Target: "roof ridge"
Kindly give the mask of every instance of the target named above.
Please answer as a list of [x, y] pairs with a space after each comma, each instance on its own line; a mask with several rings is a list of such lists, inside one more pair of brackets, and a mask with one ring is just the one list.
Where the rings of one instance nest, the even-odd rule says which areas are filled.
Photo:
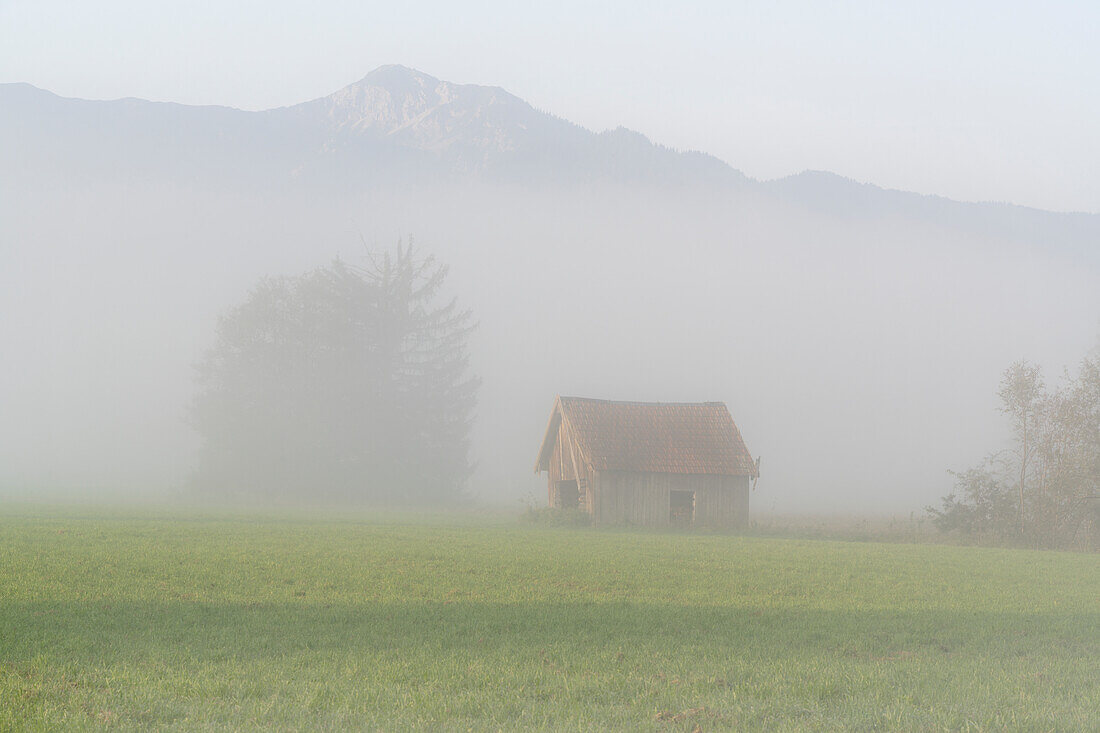
[[726, 406], [723, 401], [681, 402], [673, 402], [621, 400], [617, 400], [563, 395], [557, 397], [562, 400], [566, 400], [590, 402], [624, 405], [659, 406], [690, 406], [717, 405]]
[[547, 467], [558, 432], [565, 429], [584, 460], [596, 471], [616, 470], [687, 474], [756, 475], [755, 464], [725, 402], [652, 402], [624, 401], [557, 395], [536, 466]]

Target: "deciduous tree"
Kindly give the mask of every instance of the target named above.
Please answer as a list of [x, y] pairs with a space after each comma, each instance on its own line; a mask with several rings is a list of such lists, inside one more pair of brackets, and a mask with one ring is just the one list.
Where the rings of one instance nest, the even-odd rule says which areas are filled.
[[1020, 361], [1005, 371], [998, 393], [1002, 412], [1010, 418], [1014, 446], [988, 457], [982, 466], [956, 474], [955, 492], [943, 498], [941, 506], [928, 508], [939, 529], [983, 540], [1024, 543], [1047, 547], [1097, 547], [1100, 540], [1100, 353], [1083, 361], [1076, 375], [1066, 374], [1059, 388], [1047, 391], [1039, 368]]

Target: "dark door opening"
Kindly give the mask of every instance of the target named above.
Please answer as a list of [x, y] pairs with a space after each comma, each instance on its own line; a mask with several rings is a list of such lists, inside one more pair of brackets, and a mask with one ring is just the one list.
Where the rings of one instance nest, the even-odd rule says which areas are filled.
[[678, 490], [672, 490], [670, 493], [670, 524], [674, 526], [688, 527], [693, 525], [694, 521], [695, 507], [695, 492]]
[[557, 486], [559, 501], [559, 507], [563, 509], [575, 509], [579, 508], [579, 489], [577, 480], [569, 480], [565, 481], [558, 481]]

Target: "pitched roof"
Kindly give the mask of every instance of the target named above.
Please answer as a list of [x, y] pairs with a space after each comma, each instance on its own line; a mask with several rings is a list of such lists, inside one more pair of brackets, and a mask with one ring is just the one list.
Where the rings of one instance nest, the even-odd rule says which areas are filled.
[[756, 466], [725, 404], [720, 402], [692, 403], [662, 403], [622, 402], [574, 397], [557, 397], [535, 468], [536, 472], [548, 469], [559, 427], [564, 422], [568, 433], [573, 437], [582, 460], [593, 470], [606, 470], [686, 474], [757, 475]]

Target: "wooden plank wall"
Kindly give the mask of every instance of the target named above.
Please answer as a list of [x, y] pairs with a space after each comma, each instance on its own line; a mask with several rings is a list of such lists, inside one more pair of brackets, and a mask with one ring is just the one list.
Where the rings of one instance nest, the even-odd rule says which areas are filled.
[[743, 526], [747, 523], [749, 510], [749, 478], [741, 476], [697, 475], [603, 471], [596, 473], [592, 480], [593, 512], [595, 523], [608, 525], [669, 526], [669, 500], [671, 490], [695, 491], [695, 526], [727, 528]]
[[702, 527], [733, 528], [746, 526], [749, 518], [749, 506], [750, 478], [746, 476], [706, 476], [707, 481], [695, 492], [695, 524]]
[[586, 467], [580, 464], [579, 451], [564, 421], [560, 421], [550, 462], [548, 484], [548, 505], [552, 507], [561, 507], [557, 489], [557, 482], [565, 480], [577, 480], [580, 493], [580, 508], [590, 513], [593, 511], [592, 488]]

